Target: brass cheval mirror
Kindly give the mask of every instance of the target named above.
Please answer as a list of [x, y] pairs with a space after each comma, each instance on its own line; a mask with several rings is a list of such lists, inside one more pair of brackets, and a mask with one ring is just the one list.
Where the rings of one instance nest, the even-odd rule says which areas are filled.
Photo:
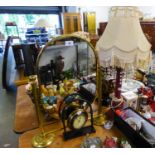
[[[102, 114], [102, 105], [100, 104], [101, 98], [101, 88], [99, 66], [98, 55], [94, 48], [85, 37], [82, 37], [78, 35], [62, 35], [62, 36], [55, 38], [50, 41], [43, 47], [38, 56], [37, 61], [37, 76], [31, 76], [30, 81], [32, 88], [33, 95], [33, 100], [36, 105], [37, 112], [39, 121], [39, 128], [41, 129], [41, 133], [33, 137], [32, 142], [33, 147], [46, 147], [50, 145], [54, 140], [55, 135], [54, 132], [60, 130], [64, 130], [63, 135], [64, 140], [66, 140], [80, 136], [89, 133], [95, 132], [95, 128], [93, 127], [94, 121], [93, 117], [97, 114], [96, 120], [100, 120], [98, 113]], [[55, 123], [62, 122], [62, 126], [52, 131], [47, 132], [44, 128], [45, 124]]]

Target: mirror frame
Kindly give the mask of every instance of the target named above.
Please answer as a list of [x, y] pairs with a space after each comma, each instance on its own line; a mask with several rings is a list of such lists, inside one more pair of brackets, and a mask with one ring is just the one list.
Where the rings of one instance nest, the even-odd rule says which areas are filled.
[[95, 100], [98, 98], [98, 102], [99, 112], [100, 113], [101, 108], [102, 110], [102, 104], [100, 103], [101, 101], [101, 83], [100, 68], [100, 64], [98, 54], [96, 50], [91, 43], [87, 40], [86, 39], [74, 34], [68, 34], [66, 35], [62, 35], [55, 38], [54, 38], [48, 42], [46, 44], [41, 50], [39, 53], [38, 58], [37, 56], [36, 69], [37, 77], [38, 79], [39, 91], [38, 93], [39, 101], [41, 101], [41, 84], [39, 72], [39, 63], [42, 55], [45, 51], [47, 47], [54, 45], [57, 41], [61, 41], [65, 39], [69, 39], [70, 37], [70, 40], [77, 39], [79, 39], [87, 43], [90, 48], [91, 46], [91, 48], [93, 52], [95, 57], [96, 69], [96, 93], [94, 101]]

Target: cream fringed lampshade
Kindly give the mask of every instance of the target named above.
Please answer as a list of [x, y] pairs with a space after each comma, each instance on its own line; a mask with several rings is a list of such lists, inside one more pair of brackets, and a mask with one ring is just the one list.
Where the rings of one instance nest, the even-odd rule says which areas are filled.
[[50, 28], [51, 26], [51, 25], [48, 20], [42, 18], [38, 20], [34, 26], [37, 27], [41, 27]]
[[136, 67], [143, 69], [147, 69], [149, 64], [151, 61], [152, 57], [152, 53], [150, 49], [151, 47], [150, 43], [149, 43], [144, 34], [140, 25], [139, 18], [140, 18], [142, 14], [138, 9], [137, 7], [112, 7], [110, 11], [110, 15], [108, 23], [104, 32], [98, 42], [96, 48], [98, 52], [101, 66], [106, 67], [112, 66], [115, 67], [119, 67], [123, 69], [127, 69], [129, 67]]

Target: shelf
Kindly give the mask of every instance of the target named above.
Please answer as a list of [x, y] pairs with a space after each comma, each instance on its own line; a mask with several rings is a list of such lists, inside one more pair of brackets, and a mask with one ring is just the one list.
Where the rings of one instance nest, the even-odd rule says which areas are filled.
[[39, 36], [44, 35], [48, 35], [48, 33], [42, 33], [38, 34], [25, 34], [26, 38], [28, 36]]

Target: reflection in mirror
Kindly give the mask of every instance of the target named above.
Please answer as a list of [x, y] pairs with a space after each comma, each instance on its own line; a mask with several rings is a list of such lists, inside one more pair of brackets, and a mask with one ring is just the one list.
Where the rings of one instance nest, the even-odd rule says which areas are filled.
[[63, 100], [66, 96], [71, 94], [78, 93], [80, 94], [82, 98], [90, 102], [90, 103], [94, 103], [96, 92], [96, 58], [94, 53], [94, 49], [85, 41], [81, 39], [69, 38], [59, 39], [45, 47], [39, 56], [38, 63], [38, 79], [40, 86], [40, 96], [42, 103], [43, 107], [48, 114], [52, 117], [54, 113], [58, 113], [57, 111]]
[[65, 45], [65, 42], [61, 42], [61, 44], [57, 45], [53, 45], [46, 48], [46, 49], [42, 54], [41, 59], [40, 57], [39, 68], [40, 78], [41, 84], [47, 85], [50, 84], [58, 84], [58, 82], [63, 80], [66, 79], [79, 79], [86, 76], [91, 75], [96, 72], [95, 69], [96, 64], [95, 59], [95, 57], [92, 48], [85, 42], [77, 42], [71, 45]]

